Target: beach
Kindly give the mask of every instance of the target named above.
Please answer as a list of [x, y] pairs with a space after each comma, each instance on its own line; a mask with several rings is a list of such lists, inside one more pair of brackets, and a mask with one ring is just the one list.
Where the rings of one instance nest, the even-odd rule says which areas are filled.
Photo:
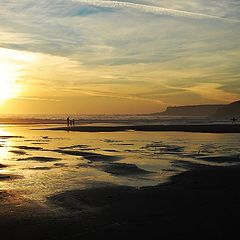
[[13, 125], [1, 127], [0, 138], [0, 182], [1, 186], [0, 195], [0, 218], [1, 234], [11, 239], [95, 239], [103, 238], [107, 239], [138, 238], [143, 237], [147, 238], [180, 239], [231, 239], [237, 231], [237, 218], [239, 214], [240, 195], [239, 188], [240, 172], [239, 133], [233, 134], [163, 131], [122, 131], [90, 132], [66, 131], [66, 127], [60, 125], [57, 132], [47, 125], [38, 126]]
[[169, 132], [171, 131], [175, 132], [176, 131], [184, 132], [217, 133], [240, 133], [240, 125], [238, 124], [215, 124], [193, 125], [183, 125], [185, 124], [179, 125], [175, 125], [171, 124], [173, 125], [137, 125], [107, 126], [77, 126], [63, 127], [51, 128], [51, 130], [63, 130], [68, 131], [89, 132], [106, 132], [127, 131], [165, 131]]
[[240, 211], [240, 61], [240, 0], [194, 0], [39, 0], [0, 0], [0, 220], [0, 240], [129, 240], [230, 240], [237, 239]]
[[[84, 190], [67, 191], [57, 195], [51, 196], [48, 200], [50, 204], [54, 204], [61, 208], [60, 212], [50, 212], [36, 205], [22, 206], [20, 210], [15, 209], [14, 203], [7, 206], [8, 210], [12, 209], [11, 214], [1, 214], [0, 218], [1, 230], [1, 234], [11, 239], [77, 239], [81, 238], [88, 239], [97, 239], [101, 238], [110, 239], [153, 237], [168, 239], [226, 239], [233, 238], [238, 231], [238, 218], [240, 211], [240, 195], [239, 191], [240, 171], [239, 167], [198, 167], [192, 170], [176, 176], [172, 178], [170, 182], [153, 187], [140, 188], [140, 189], [122, 186], [108, 186]], [[11, 202], [11, 198], [6, 200], [2, 195], [5, 193], [1, 192], [1, 206], [5, 200]]]

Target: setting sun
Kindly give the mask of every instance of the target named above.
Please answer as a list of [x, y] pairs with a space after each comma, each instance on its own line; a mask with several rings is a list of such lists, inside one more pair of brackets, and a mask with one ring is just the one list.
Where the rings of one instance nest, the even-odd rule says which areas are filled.
[[3, 64], [1, 62], [0, 73], [0, 100], [4, 100], [9, 99], [15, 97], [16, 92], [17, 88], [15, 81], [16, 77], [16, 75], [14, 67], [11, 68], [11, 65]]
[[19, 51], [8, 49], [0, 48], [0, 53], [1, 57], [0, 62], [0, 101], [9, 99], [16, 98], [19, 93], [20, 88], [20, 84], [17, 82], [22, 76], [27, 67], [36, 60], [35, 54], [31, 54], [23, 51]]

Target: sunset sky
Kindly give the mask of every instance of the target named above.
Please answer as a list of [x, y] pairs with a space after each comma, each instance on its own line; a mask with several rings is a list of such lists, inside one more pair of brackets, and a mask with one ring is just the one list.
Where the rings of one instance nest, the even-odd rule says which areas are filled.
[[1, 114], [34, 113], [82, 113], [86, 114], [113, 113], [149, 113], [163, 110], [167, 105], [201, 104], [212, 103], [226, 103], [240, 99], [240, 0], [131, 0], [127, 1], [73, 0], [0, 0], [0, 110]]

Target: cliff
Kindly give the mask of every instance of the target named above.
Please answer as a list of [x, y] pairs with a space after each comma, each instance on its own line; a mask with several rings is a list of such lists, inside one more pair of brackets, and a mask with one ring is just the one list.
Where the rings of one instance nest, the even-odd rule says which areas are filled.
[[214, 117], [219, 118], [223, 118], [236, 117], [240, 117], [240, 100], [235, 102], [234, 102], [224, 106], [218, 109], [217, 110], [214, 116]]
[[215, 115], [218, 109], [219, 109], [225, 106], [226, 105], [222, 105], [218, 104], [220, 105], [197, 105], [185, 106], [181, 106], [167, 107], [166, 111], [158, 113], [154, 113], [154, 115], [160, 115], [179, 116], [208, 116]]

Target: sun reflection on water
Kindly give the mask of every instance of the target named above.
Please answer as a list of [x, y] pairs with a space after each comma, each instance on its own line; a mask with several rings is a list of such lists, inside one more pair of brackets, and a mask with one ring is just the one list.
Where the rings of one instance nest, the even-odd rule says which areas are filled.
[[5, 159], [7, 159], [9, 151], [9, 147], [8, 142], [10, 140], [6, 138], [11, 135], [8, 131], [1, 129], [0, 130], [0, 160]]

